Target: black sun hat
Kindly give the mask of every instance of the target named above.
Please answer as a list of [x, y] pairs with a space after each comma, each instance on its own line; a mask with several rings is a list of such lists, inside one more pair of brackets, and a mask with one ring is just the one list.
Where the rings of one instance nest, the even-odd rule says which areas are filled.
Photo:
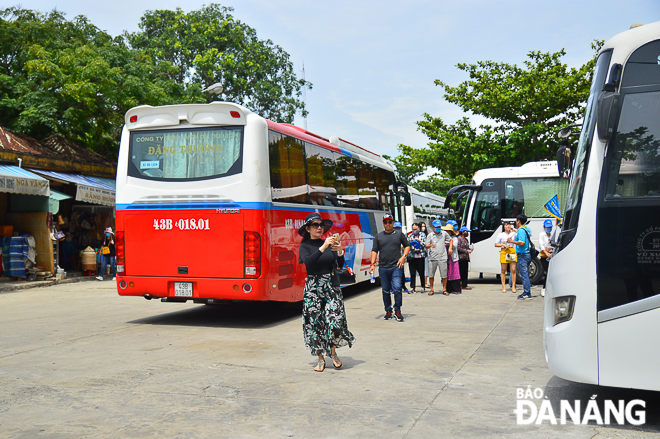
[[331, 229], [333, 225], [333, 221], [327, 219], [323, 219], [319, 213], [314, 212], [309, 214], [305, 217], [304, 224], [300, 227], [298, 232], [300, 236], [303, 236], [306, 231], [306, 226], [310, 225], [316, 221], [322, 221], [324, 225], [324, 234]]

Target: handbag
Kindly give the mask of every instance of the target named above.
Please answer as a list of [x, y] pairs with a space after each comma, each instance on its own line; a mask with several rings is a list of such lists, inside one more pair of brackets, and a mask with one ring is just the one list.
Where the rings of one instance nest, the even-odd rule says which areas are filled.
[[337, 267], [337, 259], [335, 259], [335, 263], [332, 272], [331, 279], [331, 283], [332, 287], [339, 288], [341, 285], [341, 276], [349, 273], [349, 271], [345, 264], [344, 267]]
[[505, 261], [508, 262], [517, 262], [517, 255], [514, 253], [506, 253], [505, 256]]
[[529, 233], [526, 228], [522, 229], [524, 230], [526, 234], [530, 244], [530, 255], [532, 259], [534, 259], [538, 257], [539, 253], [532, 241]]
[[102, 246], [102, 253], [103, 255], [107, 255], [110, 254], [110, 250], [109, 246]]

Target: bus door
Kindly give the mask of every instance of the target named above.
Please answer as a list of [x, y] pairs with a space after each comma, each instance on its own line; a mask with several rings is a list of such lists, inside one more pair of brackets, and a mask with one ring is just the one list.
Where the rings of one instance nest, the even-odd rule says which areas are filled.
[[463, 222], [471, 231], [470, 235], [471, 243], [476, 246], [470, 257], [472, 270], [489, 273], [499, 273], [501, 269], [499, 263], [498, 250], [494, 246], [497, 236], [501, 230], [501, 200], [502, 196], [501, 185], [501, 179], [486, 179], [481, 183], [482, 189], [471, 196], [470, 200], [472, 200], [470, 208], [465, 210], [466, 214]]
[[[608, 145], [601, 178], [597, 217], [597, 290], [599, 381], [611, 386], [653, 389], [660, 390], [660, 375], [656, 372], [660, 359], [660, 336], [648, 328], [655, 328], [660, 320], [660, 85], [640, 86], [637, 82], [658, 83], [657, 55], [660, 51], [660, 40], [641, 47], [631, 56], [625, 71], [619, 100], [620, 112], [618, 124]], [[651, 55], [650, 62], [633, 63], [643, 49]], [[652, 51], [648, 52], [648, 46], [654, 46]]]

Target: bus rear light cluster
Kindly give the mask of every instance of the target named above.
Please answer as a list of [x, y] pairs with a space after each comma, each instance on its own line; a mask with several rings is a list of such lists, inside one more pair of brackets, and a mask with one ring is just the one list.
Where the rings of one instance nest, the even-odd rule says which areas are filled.
[[131, 124], [132, 123], [133, 123], [137, 122], [138, 118], [138, 116], [136, 115], [132, 115], [134, 116], [131, 116], [129, 120]]
[[117, 231], [115, 237], [116, 243], [115, 247], [116, 251], [116, 265], [117, 275], [126, 275], [125, 256], [125, 250], [124, 231]]
[[259, 234], [255, 232], [244, 232], [245, 247], [244, 250], [245, 260], [244, 258], [245, 276], [247, 278], [258, 278], [260, 274], [261, 260], [261, 240]]
[[230, 115], [234, 118], [240, 118], [240, 113], [236, 111], [230, 111]]

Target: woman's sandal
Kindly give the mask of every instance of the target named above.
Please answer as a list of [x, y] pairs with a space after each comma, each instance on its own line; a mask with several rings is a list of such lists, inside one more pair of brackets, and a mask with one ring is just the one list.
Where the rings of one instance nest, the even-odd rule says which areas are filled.
[[331, 357], [333, 364], [333, 365], [335, 369], [339, 369], [341, 368], [343, 364], [340, 359], [339, 359], [337, 354], [333, 354], [329, 357]]
[[443, 293], [445, 296], [449, 296], [449, 291], [448, 293], [445, 289], [443, 292]]
[[503, 288], [502, 291], [502, 293], [506, 293], [506, 288]]
[[428, 294], [430, 296], [434, 295], [434, 291], [432, 290], [430, 290]]
[[323, 372], [325, 368], [325, 361], [323, 360], [319, 360], [316, 367], [315, 366], [314, 371], [319, 372]]

